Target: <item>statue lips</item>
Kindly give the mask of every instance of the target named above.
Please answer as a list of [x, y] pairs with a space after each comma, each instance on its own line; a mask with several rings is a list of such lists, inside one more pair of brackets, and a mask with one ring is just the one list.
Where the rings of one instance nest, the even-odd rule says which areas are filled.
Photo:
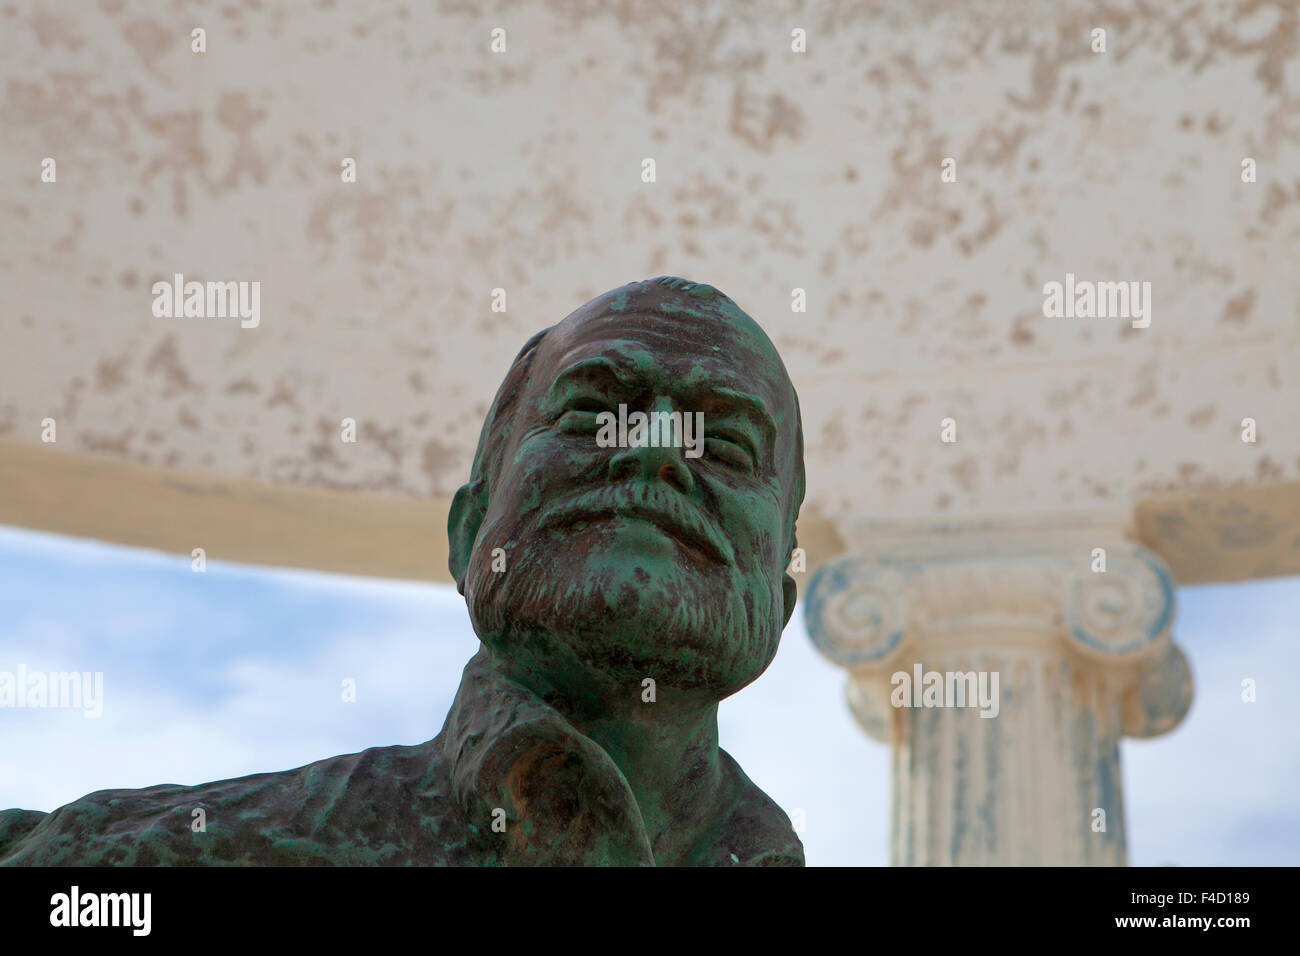
[[649, 523], [690, 553], [715, 563], [730, 564], [730, 549], [724, 546], [718, 538], [699, 523], [683, 519], [676, 512], [636, 503], [626, 503], [618, 505], [577, 507], [550, 512], [541, 523], [542, 529], [572, 525], [581, 521], [596, 521], [620, 518], [641, 520]]

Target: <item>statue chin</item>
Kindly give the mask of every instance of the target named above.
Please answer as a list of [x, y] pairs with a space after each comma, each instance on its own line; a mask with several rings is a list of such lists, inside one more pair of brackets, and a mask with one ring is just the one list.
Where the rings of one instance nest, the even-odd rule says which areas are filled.
[[586, 685], [600, 673], [615, 687], [639, 688], [644, 677], [653, 678], [658, 686], [685, 691], [704, 690], [719, 701], [753, 681], [765, 670], [775, 653], [784, 621], [780, 582], [754, 581], [733, 568], [690, 569], [687, 564], [655, 555], [629, 562], [625, 554], [617, 563], [598, 551], [584, 553], [547, 547], [545, 556], [522, 552], [513, 559], [509, 573], [493, 573], [488, 559], [472, 560], [465, 591], [473, 627], [483, 643], [509, 656], [526, 647], [543, 658], [569, 657], [579, 671], [574, 680]]

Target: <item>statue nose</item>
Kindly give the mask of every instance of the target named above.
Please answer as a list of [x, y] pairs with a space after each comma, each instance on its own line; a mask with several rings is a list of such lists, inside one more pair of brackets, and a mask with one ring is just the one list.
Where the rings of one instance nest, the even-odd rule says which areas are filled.
[[[684, 456], [683, 435], [680, 429], [674, 429], [672, 436], [659, 431], [656, 443], [652, 443], [648, 434], [644, 443], [637, 446], [616, 449], [610, 461], [609, 471], [612, 481], [637, 476], [649, 481], [660, 480], [688, 495], [694, 489], [694, 478]], [[652, 404], [648, 412], [671, 413], [672, 402], [666, 398], [658, 398]]]
[[683, 493], [688, 494], [694, 489], [694, 478], [684, 459], [682, 448], [644, 445], [639, 447], [619, 448], [611, 459], [609, 469], [611, 479], [616, 480], [639, 476], [651, 481], [658, 479], [672, 486]]

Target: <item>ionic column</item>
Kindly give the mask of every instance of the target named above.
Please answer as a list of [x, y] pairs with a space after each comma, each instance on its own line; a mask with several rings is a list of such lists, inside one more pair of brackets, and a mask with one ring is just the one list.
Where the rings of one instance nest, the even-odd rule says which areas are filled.
[[[1079, 523], [1058, 527], [1020, 523], [1014, 526], [984, 525], [938, 529], [873, 528], [870, 547], [821, 568], [811, 582], [805, 607], [809, 633], [821, 652], [850, 671], [846, 697], [863, 730], [893, 748], [891, 861], [895, 865], [1125, 865], [1126, 859], [1119, 738], [1157, 735], [1174, 727], [1189, 709], [1193, 689], [1186, 659], [1169, 637], [1175, 598], [1170, 575], [1157, 556], [1126, 540], [1118, 528]], [[985, 701], [968, 699], [972, 684], [986, 693]], [[922, 695], [912, 688], [920, 665]]]

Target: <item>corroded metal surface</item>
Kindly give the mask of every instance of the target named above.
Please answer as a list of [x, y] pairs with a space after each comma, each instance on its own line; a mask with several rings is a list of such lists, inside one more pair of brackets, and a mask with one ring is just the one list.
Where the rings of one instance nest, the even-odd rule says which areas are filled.
[[[449, 512], [450, 565], [483, 646], [469, 664], [441, 734], [421, 746], [373, 749], [292, 770], [200, 785], [100, 791], [46, 815], [17, 810], [0, 812], [0, 864], [442, 864], [803, 865], [803, 850], [788, 818], [718, 746], [717, 704], [757, 678], [771, 662], [796, 603], [795, 582], [787, 572], [805, 480], [798, 402], [779, 355], [755, 322], [715, 288], [667, 277], [616, 288], [530, 339], [511, 367], [486, 418], [469, 482], [458, 490]], [[599, 413], [620, 406], [699, 413], [705, 425], [698, 445], [631, 441], [609, 448], [600, 441]]]

